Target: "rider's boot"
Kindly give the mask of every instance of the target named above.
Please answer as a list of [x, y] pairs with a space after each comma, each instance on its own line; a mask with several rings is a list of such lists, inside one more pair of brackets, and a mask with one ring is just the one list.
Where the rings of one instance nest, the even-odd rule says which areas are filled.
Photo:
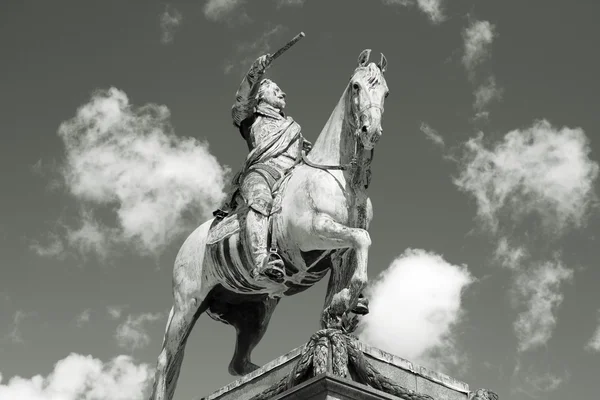
[[254, 278], [258, 278], [265, 277], [275, 282], [280, 283], [284, 281], [285, 273], [284, 264], [280, 257], [276, 254], [271, 254], [267, 252], [268, 230], [268, 218], [252, 209], [250, 209], [247, 216], [246, 223], [247, 235], [249, 239], [253, 259], [254, 263], [254, 267], [251, 272]]

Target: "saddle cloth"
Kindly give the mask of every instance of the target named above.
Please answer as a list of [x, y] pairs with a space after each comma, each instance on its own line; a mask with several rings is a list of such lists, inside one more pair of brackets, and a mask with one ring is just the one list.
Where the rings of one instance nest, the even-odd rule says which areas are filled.
[[[264, 289], [263, 285], [259, 285], [249, 272], [253, 269], [252, 257], [249, 243], [244, 229], [247, 206], [241, 204], [234, 212], [223, 218], [216, 218], [208, 232], [206, 248], [207, 253], [214, 265], [215, 273], [219, 280], [227, 289], [237, 292], [255, 292], [260, 289]], [[290, 175], [287, 175], [275, 189], [274, 205], [270, 219], [277, 219], [280, 209], [281, 197]], [[269, 222], [269, 237], [272, 237], [274, 221]], [[298, 271], [294, 268], [286, 269], [289, 275]], [[288, 267], [288, 261], [283, 261]]]
[[214, 273], [225, 288], [235, 292], [255, 292], [263, 287], [256, 285], [255, 279], [251, 276], [250, 272], [253, 266], [251, 253], [249, 247], [246, 243], [246, 236], [243, 229], [241, 229], [245, 222], [245, 213], [241, 212], [237, 212], [226, 217], [222, 220], [216, 219], [208, 234], [206, 249], [208, 257], [210, 257], [214, 267]]
[[[257, 282], [250, 272], [253, 268], [252, 256], [244, 227], [247, 210], [247, 205], [239, 205], [232, 213], [223, 218], [215, 218], [207, 236], [206, 253], [210, 257], [214, 267], [214, 273], [218, 280], [226, 289], [239, 293], [254, 293], [265, 289], [265, 282]], [[287, 257], [279, 253], [285, 265], [286, 280], [284, 285], [274, 284], [270, 286], [269, 292], [271, 296], [278, 297], [301, 292], [322, 279], [328, 271], [328, 263], [322, 263], [316, 264], [315, 261], [326, 255], [330, 251], [315, 251], [317, 254], [302, 255], [304, 266], [309, 268], [299, 275], [299, 269]], [[277, 242], [279, 234], [278, 226], [280, 218], [282, 196], [292, 174], [287, 173], [272, 185], [274, 196], [269, 225], [269, 235], [271, 246]]]

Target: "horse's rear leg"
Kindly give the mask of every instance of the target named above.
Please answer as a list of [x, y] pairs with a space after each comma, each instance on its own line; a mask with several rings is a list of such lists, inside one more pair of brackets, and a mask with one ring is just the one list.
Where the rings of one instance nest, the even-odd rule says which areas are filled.
[[153, 390], [149, 400], [172, 400], [183, 360], [185, 345], [194, 324], [198, 318], [207, 308], [206, 302], [202, 299], [195, 298], [186, 304], [180, 304], [176, 301], [169, 315], [161, 352], [158, 359]]
[[[354, 254], [351, 254], [349, 258], [351, 265], [344, 266], [352, 271], [349, 278], [343, 279], [344, 274], [339, 271], [332, 272], [340, 281], [336, 285], [340, 290], [332, 295], [328, 310], [338, 315], [344, 312], [353, 309], [357, 305], [359, 297], [367, 283], [367, 278], [368, 253], [371, 243], [370, 236], [366, 230], [358, 228], [351, 228], [337, 222], [327, 214], [318, 214], [313, 221], [313, 232], [319, 237], [321, 244], [330, 248], [350, 248], [354, 249]], [[337, 263], [338, 268], [344, 267], [343, 263]], [[340, 287], [340, 282], [345, 285]]]
[[233, 306], [231, 315], [226, 317], [228, 322], [236, 328], [237, 336], [235, 351], [229, 366], [229, 372], [233, 375], [245, 375], [259, 368], [259, 367], [251, 362], [251, 354], [266, 332], [268, 325], [279, 299], [267, 298], [263, 301], [250, 302], [236, 306]]

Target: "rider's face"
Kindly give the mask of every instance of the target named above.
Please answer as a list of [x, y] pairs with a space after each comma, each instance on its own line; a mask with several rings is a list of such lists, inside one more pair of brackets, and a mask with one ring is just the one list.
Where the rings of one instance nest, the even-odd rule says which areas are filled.
[[263, 99], [265, 101], [272, 106], [280, 109], [284, 109], [286, 105], [285, 98], [285, 94], [277, 85], [273, 83], [274, 84], [270, 84], [264, 94]]

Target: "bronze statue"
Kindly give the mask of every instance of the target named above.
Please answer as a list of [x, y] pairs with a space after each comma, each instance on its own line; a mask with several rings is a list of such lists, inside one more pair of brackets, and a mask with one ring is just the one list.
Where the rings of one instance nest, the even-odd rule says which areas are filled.
[[172, 399], [182, 362], [186, 340], [199, 316], [205, 311], [214, 319], [235, 326], [237, 333], [236, 348], [228, 370], [235, 375], [246, 374], [258, 368], [251, 360], [251, 353], [264, 334], [274, 309], [282, 296], [289, 296], [305, 290], [331, 272], [321, 323], [324, 328], [339, 327], [347, 312], [367, 313], [367, 306], [360, 295], [367, 282], [367, 260], [371, 241], [367, 230], [372, 217], [372, 206], [366, 192], [370, 182], [373, 149], [382, 134], [381, 124], [384, 102], [388, 90], [384, 75], [387, 63], [383, 54], [379, 63], [369, 63], [370, 49], [359, 54], [357, 66], [336, 107], [311, 149], [300, 133], [300, 126], [282, 113], [286, 97], [275, 84], [267, 80], [259, 80], [271, 60], [281, 52], [259, 58], [241, 85], [233, 110], [234, 122], [248, 143], [251, 151], [238, 180], [240, 190], [235, 190], [230, 208], [216, 212], [216, 217], [204, 223], [188, 236], [176, 257], [173, 275], [174, 304], [169, 315], [161, 352], [159, 356], [151, 400]]

